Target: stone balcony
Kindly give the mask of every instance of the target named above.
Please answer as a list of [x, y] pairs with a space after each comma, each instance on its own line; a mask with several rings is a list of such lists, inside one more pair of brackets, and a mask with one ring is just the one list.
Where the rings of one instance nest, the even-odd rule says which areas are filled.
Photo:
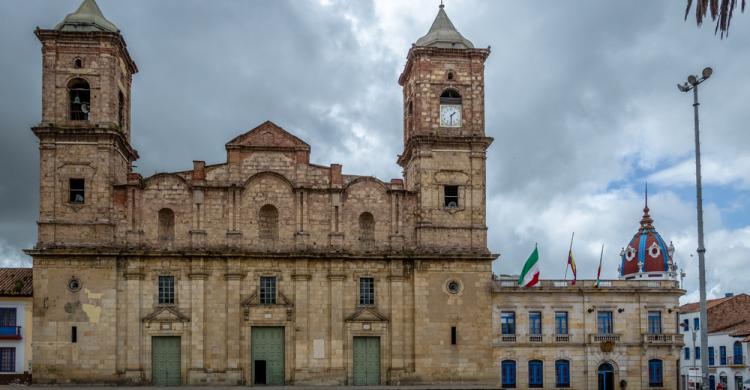
[[684, 335], [680, 334], [642, 334], [642, 343], [650, 345], [664, 345], [683, 344]]
[[615, 343], [620, 342], [621, 338], [621, 334], [590, 334], [590, 342], [593, 343], [614, 342]]

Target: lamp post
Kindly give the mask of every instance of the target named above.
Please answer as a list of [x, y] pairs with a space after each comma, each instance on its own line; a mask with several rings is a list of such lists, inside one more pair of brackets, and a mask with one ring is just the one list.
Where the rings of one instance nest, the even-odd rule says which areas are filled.
[[[693, 91], [694, 103], [694, 118], [696, 181], [697, 215], [698, 240], [699, 274], [700, 308], [700, 342], [702, 352], [707, 351], [707, 316], [706, 293], [705, 260], [705, 253], [703, 223], [702, 190], [700, 152], [699, 123], [699, 118], [698, 85], [708, 79], [712, 74], [712, 70], [709, 66], [703, 69], [700, 79], [693, 75], [688, 76], [687, 82], [683, 84], [678, 84], [678, 89], [682, 92], [686, 92]], [[701, 376], [702, 378], [700, 388], [704, 388], [704, 384], [708, 384], [708, 358], [707, 353], [701, 353]]]

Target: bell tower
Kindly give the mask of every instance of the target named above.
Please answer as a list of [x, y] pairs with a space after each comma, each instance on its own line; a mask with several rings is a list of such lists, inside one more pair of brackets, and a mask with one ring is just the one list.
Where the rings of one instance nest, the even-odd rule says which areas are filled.
[[404, 114], [404, 149], [397, 162], [404, 168], [406, 189], [418, 192], [417, 219], [417, 243], [418, 247], [465, 252], [487, 252], [485, 163], [486, 152], [493, 139], [485, 136], [484, 93], [484, 63], [490, 53], [490, 49], [478, 49], [457, 31], [441, 4], [437, 15], [428, 33], [416, 41], [408, 52], [406, 65], [398, 80], [403, 90]]
[[42, 44], [42, 120], [32, 131], [39, 138], [40, 158], [40, 197], [39, 246], [63, 243], [81, 244], [111, 242], [114, 236], [113, 185], [127, 183], [127, 175], [138, 156], [130, 143], [130, 104], [132, 75], [138, 71], [136, 65], [129, 55], [125, 41], [118, 28], [105, 18], [94, 0], [84, 0], [77, 10], [52, 29], [36, 29], [35, 33]]

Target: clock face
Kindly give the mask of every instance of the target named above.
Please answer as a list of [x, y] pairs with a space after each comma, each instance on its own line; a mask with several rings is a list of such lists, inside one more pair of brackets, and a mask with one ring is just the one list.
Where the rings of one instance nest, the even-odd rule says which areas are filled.
[[446, 104], [440, 106], [440, 125], [443, 127], [461, 127], [461, 105], [444, 105]]

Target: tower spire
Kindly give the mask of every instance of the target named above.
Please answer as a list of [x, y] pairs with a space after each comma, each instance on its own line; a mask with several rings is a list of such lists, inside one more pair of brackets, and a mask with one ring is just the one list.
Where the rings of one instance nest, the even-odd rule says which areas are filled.
[[443, 2], [441, 0], [438, 13], [428, 33], [416, 41], [416, 46], [433, 47], [446, 48], [465, 49], [474, 48], [473, 43], [460, 34], [448, 17], [445, 11]]
[[111, 22], [104, 17], [102, 12], [95, 0], [84, 0], [76, 11], [66, 16], [64, 20], [57, 25], [55, 29], [61, 31], [69, 31], [92, 32], [100, 31], [107, 32], [118, 33], [119, 29]]
[[646, 181], [645, 188], [645, 200], [642, 218], [640, 222], [641, 226], [641, 231], [650, 229], [654, 229], [653, 224], [653, 220], [649, 213], [650, 210], [648, 206], [648, 186]]

